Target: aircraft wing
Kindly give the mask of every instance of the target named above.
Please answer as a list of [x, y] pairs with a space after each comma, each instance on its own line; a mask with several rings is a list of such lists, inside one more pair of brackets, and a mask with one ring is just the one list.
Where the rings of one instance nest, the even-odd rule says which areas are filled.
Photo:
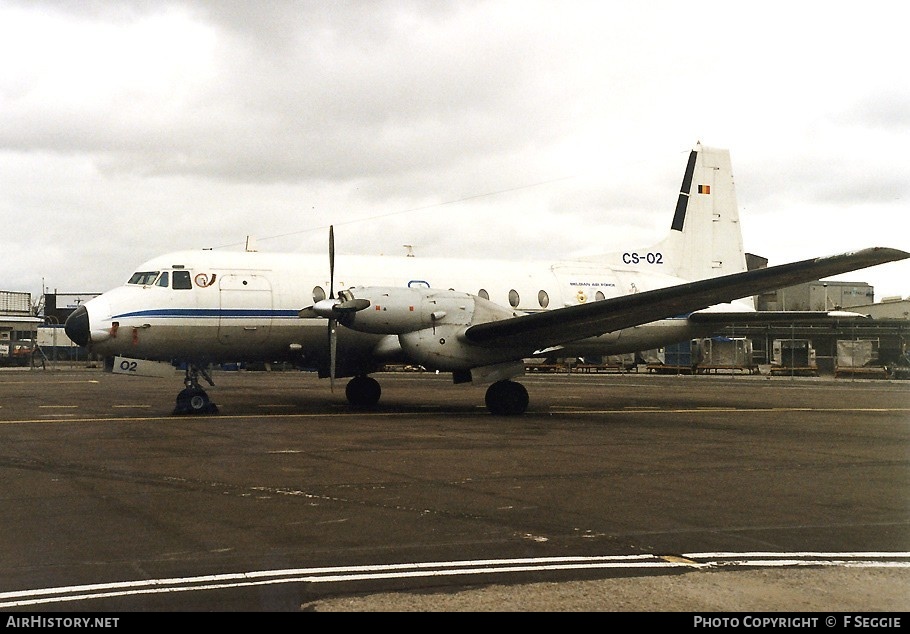
[[546, 348], [671, 317], [685, 315], [718, 304], [757, 294], [910, 257], [910, 253], [885, 247], [875, 247], [858, 251], [807, 260], [702, 280], [669, 287], [612, 298], [605, 300], [473, 325], [463, 333], [469, 342], [488, 347], [511, 346]]

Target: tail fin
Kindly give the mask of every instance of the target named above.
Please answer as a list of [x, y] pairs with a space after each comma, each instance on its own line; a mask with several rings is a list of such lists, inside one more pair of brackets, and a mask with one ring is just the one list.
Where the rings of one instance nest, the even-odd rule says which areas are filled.
[[724, 149], [707, 148], [698, 143], [689, 156], [669, 234], [658, 246], [670, 273], [679, 278], [694, 280], [747, 271], [729, 151]]

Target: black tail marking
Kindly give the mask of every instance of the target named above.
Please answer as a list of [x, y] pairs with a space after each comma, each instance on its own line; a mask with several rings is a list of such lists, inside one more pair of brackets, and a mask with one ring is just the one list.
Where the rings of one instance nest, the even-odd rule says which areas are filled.
[[689, 195], [697, 154], [696, 150], [691, 150], [681, 187], [681, 189], [671, 227], [671, 230], [682, 231], [684, 224]]

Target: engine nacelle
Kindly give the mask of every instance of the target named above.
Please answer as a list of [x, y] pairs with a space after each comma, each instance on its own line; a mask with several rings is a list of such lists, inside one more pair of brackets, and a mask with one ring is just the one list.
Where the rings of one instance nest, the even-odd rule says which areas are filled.
[[[339, 299], [343, 302], [366, 299], [371, 305], [361, 310], [337, 314], [338, 322], [348, 328], [363, 332], [378, 334], [401, 334], [444, 325], [458, 325], [466, 327], [478, 322], [475, 317], [487, 321], [512, 317], [515, 313], [474, 295], [462, 292], [424, 288], [384, 287], [356, 287], [339, 292]], [[477, 302], [486, 302], [487, 306], [478, 310]]]
[[515, 350], [478, 346], [465, 341], [463, 334], [471, 325], [510, 318], [520, 314], [478, 296], [462, 292], [424, 288], [380, 287], [357, 287], [340, 292], [339, 298], [343, 300], [368, 299], [371, 305], [365, 309], [339, 315], [338, 320], [344, 327], [367, 333], [397, 335], [403, 352], [408, 359], [429, 369], [449, 371], [464, 370], [515, 359]]

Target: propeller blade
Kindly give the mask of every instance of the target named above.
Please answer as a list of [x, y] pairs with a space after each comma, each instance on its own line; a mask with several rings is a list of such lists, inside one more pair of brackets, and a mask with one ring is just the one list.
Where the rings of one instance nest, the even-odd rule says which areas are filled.
[[334, 319], [329, 319], [329, 329], [328, 333], [329, 337], [330, 365], [330, 391], [334, 393], [334, 382], [336, 370], [336, 349], [337, 345], [336, 332], [336, 323]]
[[328, 305], [328, 337], [330, 372], [330, 391], [334, 393], [334, 384], [336, 364], [336, 324], [333, 316], [334, 302], [335, 297], [334, 292], [334, 274], [335, 256], [334, 233], [333, 225], [329, 226], [329, 263], [330, 273], [329, 294], [328, 301], [323, 303]]
[[330, 288], [329, 299], [334, 299], [334, 273], [335, 255], [334, 236], [333, 225], [330, 225], [329, 238], [329, 255], [330, 277]]

